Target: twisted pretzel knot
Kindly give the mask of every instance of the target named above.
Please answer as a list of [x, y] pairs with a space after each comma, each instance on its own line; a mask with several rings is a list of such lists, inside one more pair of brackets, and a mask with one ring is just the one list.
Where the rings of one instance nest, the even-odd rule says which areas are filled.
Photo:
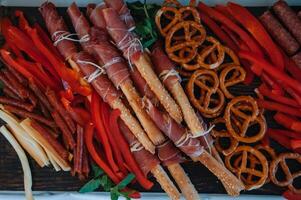
[[[272, 160], [276, 159], [276, 154], [274, 150], [274, 149], [269, 146], [266, 146], [259, 144], [253, 147], [263, 153], [263, 155], [267, 155], [266, 158], [268, 161], [269, 164]], [[255, 169], [260, 165], [260, 161], [254, 156], [250, 155], [249, 157], [250, 167], [251, 168]], [[247, 176], [242, 178], [244, 182], [248, 184], [249, 185], [256, 184], [256, 181], [254, 181], [254, 178], [257, 178], [252, 175], [253, 174], [248, 174]], [[242, 157], [243, 156], [240, 156], [234, 161], [233, 166], [237, 168], [238, 168], [240, 163], [241, 163]], [[266, 183], [270, 182], [270, 180], [268, 176], [265, 182]]]
[[[225, 120], [222, 118], [217, 118], [210, 124], [216, 126], [212, 129], [211, 134], [215, 139], [215, 143], [214, 143], [217, 150], [219, 152], [226, 156], [229, 155], [234, 152], [237, 147], [239, 143], [239, 142], [230, 135], [225, 127], [220, 128], [219, 126], [222, 125], [226, 126], [225, 125]], [[229, 144], [225, 149], [222, 144], [221, 145], [223, 137], [229, 140]]]
[[233, 95], [228, 91], [228, 87], [230, 87], [237, 84], [242, 82], [245, 80], [246, 74], [245, 70], [240, 66], [233, 64], [229, 64], [221, 71], [220, 76], [220, 87], [227, 99], [228, 98], [230, 99], [234, 98], [234, 95]]
[[[259, 151], [249, 146], [240, 146], [230, 155], [225, 157], [225, 164], [229, 170], [236, 174], [239, 179], [243, 181], [245, 185], [247, 190], [257, 189], [258, 188], [262, 186], [265, 182], [268, 176], [268, 162], [263, 154]], [[255, 164], [257, 164], [259, 168], [258, 169], [254, 166], [251, 166], [249, 160], [251, 159], [255, 159], [259, 162]], [[247, 181], [248, 177], [251, 173], [252, 177], [257, 177], [251, 181]], [[234, 163], [230, 162], [236, 157], [236, 159]]]
[[[206, 32], [203, 26], [199, 23], [192, 21], [184, 21], [178, 23], [171, 28], [168, 33], [165, 39], [166, 52], [172, 60], [178, 63], [184, 64], [189, 62], [192, 61], [197, 54], [197, 50], [198, 46], [204, 42], [206, 37]], [[178, 40], [174, 41], [173, 37], [178, 35], [176, 34], [180, 34], [180, 35], [184, 34], [184, 37], [183, 35], [184, 40]]]
[[[225, 100], [224, 96], [222, 92], [218, 87], [219, 85], [219, 81], [217, 76], [215, 72], [211, 70], [198, 70], [193, 73], [187, 85], [187, 91], [192, 103], [202, 114], [203, 115], [207, 117], [215, 117], [219, 115], [222, 110], [224, 106]], [[194, 86], [195, 87], [196, 85], [199, 89], [200, 93], [200, 97], [198, 98], [196, 97], [194, 92], [195, 90]]]
[[[286, 160], [291, 159], [295, 160], [301, 164], [301, 158], [300, 154], [296, 153], [282, 153], [284, 154], [280, 154], [278, 158], [274, 159], [271, 163], [270, 168], [270, 178], [273, 183], [277, 185], [282, 187], [286, 187], [286, 186], [292, 191], [297, 194], [301, 194], [301, 188], [296, 188], [293, 184], [294, 180], [299, 177], [301, 177], [301, 170], [300, 170], [296, 172], [292, 173], [288, 165], [287, 164]], [[282, 170], [285, 175], [285, 180], [280, 181], [280, 180], [277, 179], [276, 174], [280, 166]]]
[[[252, 97], [248, 96], [240, 96], [232, 99], [228, 104], [225, 110], [224, 117], [226, 121], [226, 125], [227, 129], [232, 136], [236, 139], [241, 142], [248, 143], [252, 143], [256, 142], [261, 139], [262, 139], [266, 131], [266, 123], [264, 117], [261, 115], [259, 115], [259, 110], [256, 101]], [[251, 136], [247, 136], [247, 131], [249, 127], [256, 124], [260, 125], [259, 126], [259, 130], [257, 134]]]

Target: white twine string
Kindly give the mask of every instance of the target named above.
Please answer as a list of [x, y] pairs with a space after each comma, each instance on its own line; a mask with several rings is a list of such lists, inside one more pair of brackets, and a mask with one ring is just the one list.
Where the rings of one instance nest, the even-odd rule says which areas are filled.
[[140, 151], [144, 148], [140, 142], [136, 141], [131, 147], [130, 150], [131, 152], [135, 152]]
[[94, 63], [89, 61], [80, 60], [76, 61], [81, 64], [89, 64], [97, 68], [94, 72], [89, 75], [84, 77], [85, 80], [89, 83], [90, 83], [94, 80], [99, 76], [103, 74], [106, 74], [106, 72], [103, 66], [100, 66]]
[[[119, 14], [120, 14], [120, 18], [128, 25], [129, 25], [131, 21], [135, 21], [134, 20], [131, 14], [129, 9], [127, 8], [126, 4], [123, 4], [122, 8], [119, 10]], [[130, 27], [129, 31], [131, 31], [135, 29], [135, 26], [131, 26], [133, 27]], [[123, 13], [124, 14], [121, 14], [120, 13]]]
[[169, 69], [171, 70], [164, 70], [159, 74], [159, 78], [164, 82], [165, 80], [171, 76], [176, 76], [181, 83], [182, 80], [178, 72], [174, 69]]
[[[158, 152], [158, 155], [159, 159], [162, 161], [167, 161], [172, 158], [179, 153], [177, 152], [174, 153], [176, 154], [170, 155], [166, 158], [162, 158]], [[158, 150], [159, 149], [167, 145], [172, 141], [168, 140], [166, 141], [162, 144], [157, 146]]]
[[123, 58], [121, 57], [115, 57], [111, 59], [112, 60], [108, 62], [102, 66], [103, 68], [107, 69], [114, 64], [121, 62], [123, 62]]
[[70, 33], [66, 31], [57, 31], [53, 33], [52, 38], [54, 42], [55, 40], [54, 44], [53, 42], [54, 46], [57, 46], [59, 42], [64, 41], [62, 40], [67, 40], [81, 43], [86, 42], [88, 42], [90, 39], [89, 35], [87, 34], [80, 38], [81, 39], [76, 39], [72, 37], [74, 36], [78, 36], [78, 34], [74, 33]]
[[114, 28], [107, 27], [107, 29], [109, 32], [118, 31], [126, 32], [125, 36], [115, 45], [122, 51], [127, 53], [126, 54], [125, 56], [128, 61], [131, 70], [133, 70], [131, 59], [130, 59], [132, 55], [138, 51], [143, 51], [143, 46], [141, 42], [134, 34], [130, 32], [131, 30], [132, 29], [126, 30], [128, 29]]

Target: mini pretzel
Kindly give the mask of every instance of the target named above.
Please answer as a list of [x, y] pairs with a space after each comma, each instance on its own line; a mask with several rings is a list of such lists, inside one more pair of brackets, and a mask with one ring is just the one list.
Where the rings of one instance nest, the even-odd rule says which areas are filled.
[[[181, 14], [178, 10], [177, 8], [169, 6], [164, 6], [156, 13], [155, 20], [156, 24], [162, 36], [166, 36], [168, 31], [175, 25], [179, 22], [181, 18]], [[163, 24], [162, 20], [166, 20], [167, 21], [165, 26], [163, 28], [162, 24]]]
[[[220, 89], [218, 88], [219, 84], [219, 81], [217, 76], [215, 72], [211, 70], [198, 70], [193, 73], [187, 85], [187, 88], [188, 94], [193, 105], [200, 111], [202, 115], [205, 115], [209, 117], [214, 117], [218, 116], [216, 114], [220, 112], [223, 108], [225, 100], [224, 96]], [[195, 95], [195, 85], [200, 89], [199, 93], [201, 94], [199, 98], [197, 99]], [[213, 95], [217, 95], [216, 99]]]
[[[228, 91], [228, 87], [230, 87], [237, 84], [242, 82], [245, 80], [246, 74], [245, 70], [240, 66], [236, 65], [232, 65], [230, 64], [222, 70], [220, 74], [220, 87], [224, 94], [226, 98], [227, 98], [231, 99], [235, 97]], [[229, 74], [233, 75], [229, 77]]]
[[[276, 159], [276, 154], [274, 150], [274, 149], [269, 146], [266, 146], [259, 144], [254, 147], [254, 148], [258, 150], [263, 153], [263, 156], [264, 155], [269, 155], [267, 156], [269, 157], [265, 156], [269, 164], [272, 160]], [[250, 162], [250, 168], [256, 169], [256, 165], [257, 167], [260, 163], [256, 157], [252, 156], [251, 155], [249, 160]], [[245, 182], [250, 185], [253, 184], [254, 184], [254, 178], [252, 174], [247, 174], [249, 175], [245, 178], [244, 176], [244, 182]], [[241, 163], [242, 156], [240, 156], [234, 161], [233, 166], [234, 166], [237, 168], [238, 168], [240, 163]], [[267, 183], [271, 180], [269, 178], [268, 176], [265, 183]], [[267, 153], [265, 154], [264, 153], [263, 152]]]
[[[180, 22], [175, 25], [169, 30], [165, 40], [166, 51], [170, 58], [174, 61], [178, 63], [183, 64], [190, 62], [196, 56], [197, 52], [197, 47], [201, 45], [205, 40], [206, 36], [206, 32], [203, 26], [199, 23], [192, 21], [182, 21], [184, 22]], [[173, 38], [178, 33], [180, 32], [183, 31], [185, 40], [180, 42], [178, 41], [175, 45]], [[187, 52], [189, 54], [188, 55], [184, 57], [178, 55], [178, 52], [182, 50], [182, 49], [187, 47], [191, 50]], [[197, 30], [196, 32], [194, 31]]]
[[[241, 142], [248, 143], [252, 143], [256, 142], [261, 139], [262, 139], [266, 131], [266, 124], [265, 119], [262, 115], [258, 115], [259, 111], [256, 101], [252, 97], [246, 96], [238, 96], [240, 97], [233, 98], [228, 104], [225, 110], [224, 117], [226, 121], [226, 126], [230, 134], [236, 139]], [[247, 136], [247, 132], [248, 128], [254, 124], [258, 124], [260, 128], [259, 132], [255, 135], [251, 136]]]
[[[288, 186], [289, 189], [293, 192], [297, 194], [301, 194], [301, 188], [295, 188], [293, 184], [295, 178], [301, 177], [301, 170], [300, 170], [296, 172], [292, 173], [288, 165], [287, 164], [286, 160], [291, 159], [298, 161], [301, 165], [301, 158], [300, 154], [296, 153], [283, 153], [279, 155], [279, 157], [272, 161], [270, 165], [270, 178], [272, 182], [278, 186], [284, 187]], [[285, 180], [281, 180], [281, 181], [277, 179], [276, 174], [280, 166], [285, 175]]]
[[176, 0], [166, 0], [163, 2], [163, 6], [170, 7], [181, 7], [182, 6], [181, 3], [180, 3]]
[[[234, 151], [237, 147], [239, 143], [239, 142], [230, 135], [227, 130], [226, 127], [221, 129], [217, 127], [220, 124], [225, 124], [225, 120], [222, 118], [216, 118], [211, 124], [216, 126], [212, 129], [211, 134], [215, 139], [215, 146], [218, 151], [219, 152], [226, 156], [229, 155], [234, 152]], [[227, 148], [223, 148], [221, 144], [221, 139], [223, 138], [225, 138], [229, 139], [229, 144]]]
[[[207, 46], [203, 49], [201, 51], [198, 55], [198, 63], [199, 63], [201, 67], [208, 69], [215, 69], [220, 66], [224, 59], [225, 54], [223, 46], [214, 38], [210, 36], [209, 35], [206, 39], [206, 41], [212, 44], [212, 46]], [[216, 62], [212, 63], [206, 63], [206, 60], [211, 53], [215, 52], [216, 51], [217, 58]]]
[[[229, 170], [236, 174], [237, 177], [244, 182], [245, 185], [247, 190], [257, 189], [258, 188], [262, 186], [265, 182], [268, 176], [268, 163], [264, 155], [259, 151], [249, 146], [240, 146], [230, 155], [225, 157], [225, 164]], [[261, 170], [259, 170], [253, 167], [248, 165], [248, 161], [250, 158], [255, 159], [259, 162], [259, 166]], [[245, 180], [247, 180], [246, 174], [247, 176], [250, 174], [254, 177], [256, 177], [256, 181], [254, 178], [251, 183], [250, 181], [249, 183]], [[235, 158], [236, 156], [236, 163], [232, 164], [233, 159], [231, 158]], [[237, 158], [238, 158], [241, 157], [240, 161], [237, 164]]]
[[[200, 20], [199, 13], [195, 7], [191, 6], [184, 6], [179, 9], [179, 11], [181, 14], [181, 21], [186, 21], [188, 20], [193, 21], [198, 23], [202, 22]], [[193, 19], [187, 18], [190, 16], [192, 16]]]

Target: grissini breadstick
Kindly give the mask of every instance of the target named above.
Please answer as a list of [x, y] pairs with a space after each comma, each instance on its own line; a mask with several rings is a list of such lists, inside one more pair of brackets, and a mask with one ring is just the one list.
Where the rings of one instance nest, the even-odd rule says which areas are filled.
[[[88, 41], [82, 46], [86, 49], [91, 50], [96, 57], [111, 80], [116, 88], [120, 88], [127, 99], [131, 107], [135, 113], [141, 124], [144, 129], [152, 141], [160, 142], [164, 141], [164, 137], [159, 137], [162, 135], [160, 131], [152, 121], [143, 108], [142, 104], [141, 99], [131, 81], [127, 65], [124, 61], [119, 52], [106, 37], [106, 33], [99, 31], [97, 35], [90, 34], [90, 29], [89, 24], [78, 8], [74, 2], [68, 9], [68, 13], [74, 26], [76, 31], [80, 37], [84, 37], [85, 35], [89, 35], [90, 41]], [[98, 28], [92, 28], [94, 30]], [[103, 36], [100, 34], [104, 34]]]
[[199, 161], [203, 164], [221, 181], [229, 195], [233, 195], [234, 196], [239, 195], [240, 191], [244, 189], [243, 183], [238, 179], [227, 169], [220, 163], [211, 156], [203, 147], [197, 139], [184, 128], [175, 122], [171, 117], [160, 111], [155, 107], [152, 104], [149, 100], [146, 100], [145, 103], [146, 108], [149, 114], [153, 120], [165, 135], [172, 140], [177, 147], [183, 151], [186, 155], [190, 157], [195, 161]]
[[144, 78], [151, 89], [155, 94], [163, 106], [170, 115], [172, 117], [179, 123], [183, 122], [182, 121], [182, 113], [179, 107], [166, 90], [156, 75], [152, 68], [153, 68], [152, 64], [147, 54], [143, 52], [142, 46], [139, 40], [136, 35], [129, 31], [125, 24], [120, 18], [118, 14], [113, 8], [107, 8], [102, 10], [103, 16], [106, 22], [106, 27], [108, 32], [115, 42], [117, 47], [122, 51], [124, 56], [129, 62], [130, 66], [135, 65], [142, 76]]
[[135, 158], [135, 159], [146, 177], [149, 172], [151, 172], [156, 179], [158, 181], [162, 188], [168, 195], [171, 199], [180, 199], [180, 194], [179, 192], [162, 167], [161, 168], [159, 158], [154, 155], [150, 154], [149, 152], [145, 150], [141, 144], [135, 137], [123, 122], [123, 121], [119, 120], [119, 125], [120, 129], [128, 143]]

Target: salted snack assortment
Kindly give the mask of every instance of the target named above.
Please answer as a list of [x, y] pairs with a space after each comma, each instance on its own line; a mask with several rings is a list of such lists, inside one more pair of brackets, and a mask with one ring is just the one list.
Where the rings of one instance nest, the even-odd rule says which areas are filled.
[[[280, 0], [258, 18], [243, 6], [230, 2], [225, 5], [208, 6], [202, 2], [191, 0], [184, 6], [176, 0], [166, 0], [160, 5], [119, 0], [105, 0], [98, 4], [87, 4], [86, 9], [80, 9], [74, 2], [64, 12], [59, 12], [55, 4], [47, 1], [37, 9], [44, 24], [31, 23], [21, 9], [13, 8], [13, 12], [0, 12], [1, 47], [0, 52], [1, 71], [0, 117], [4, 122], [0, 131], [15, 149], [20, 159], [24, 173], [24, 186], [27, 200], [33, 200], [31, 171], [24, 150], [41, 167], [52, 167], [57, 171], [68, 171], [86, 183], [80, 190], [81, 194], [99, 189], [110, 193], [111, 199], [115, 200], [122, 196], [127, 199], [142, 197], [137, 189], [151, 190], [156, 182], [170, 199], [177, 200], [183, 197], [188, 200], [200, 199], [194, 180], [207, 181], [206, 177], [196, 177], [183, 167], [186, 161], [198, 167], [205, 166], [202, 170], [208, 170], [218, 179], [213, 184], [220, 184], [228, 195], [237, 196], [244, 191], [259, 189], [266, 184], [273, 184], [288, 190], [283, 194], [286, 199], [299, 199], [301, 191], [298, 181], [301, 169], [296, 168], [301, 162], [301, 99], [300, 66], [301, 24], [300, 13], [295, 12], [285, 1]], [[265, 117], [281, 125], [283, 129], [269, 128]], [[273, 140], [280, 144], [269, 143]], [[280, 145], [287, 149], [281, 150]], [[277, 111], [272, 113], [266, 110]]]

